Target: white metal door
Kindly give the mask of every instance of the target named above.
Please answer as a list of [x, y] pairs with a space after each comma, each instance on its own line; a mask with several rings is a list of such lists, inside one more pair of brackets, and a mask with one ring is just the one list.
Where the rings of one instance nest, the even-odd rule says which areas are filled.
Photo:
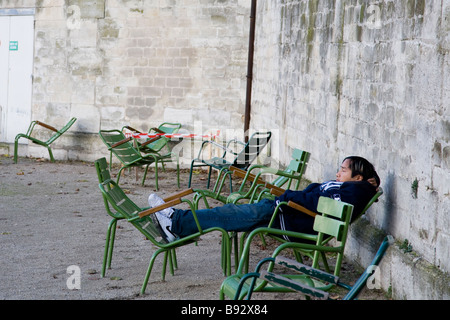
[[[18, 133], [25, 133], [31, 121], [32, 74], [33, 60], [34, 34], [34, 16], [0, 16], [0, 108], [1, 112], [0, 119], [0, 141], [12, 143], [15, 137]], [[21, 139], [20, 142], [26, 143], [26, 140]]]
[[8, 90], [9, 64], [9, 37], [10, 21], [10, 17], [0, 17], [0, 141], [6, 141], [6, 116], [8, 96], [7, 94]]

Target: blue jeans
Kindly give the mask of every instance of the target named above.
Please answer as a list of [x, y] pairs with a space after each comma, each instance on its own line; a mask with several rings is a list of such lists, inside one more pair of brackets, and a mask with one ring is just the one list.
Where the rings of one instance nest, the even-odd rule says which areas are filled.
[[[267, 227], [275, 210], [276, 204], [273, 200], [264, 199], [254, 204], [243, 204], [239, 205], [229, 204], [209, 209], [203, 209], [196, 211], [197, 218], [202, 229], [214, 227], [220, 227], [228, 231], [235, 231], [239, 232], [250, 231], [259, 227]], [[174, 209], [171, 231], [180, 237], [183, 237], [199, 232], [191, 211], [189, 210]], [[274, 228], [279, 228], [278, 218], [273, 225]]]

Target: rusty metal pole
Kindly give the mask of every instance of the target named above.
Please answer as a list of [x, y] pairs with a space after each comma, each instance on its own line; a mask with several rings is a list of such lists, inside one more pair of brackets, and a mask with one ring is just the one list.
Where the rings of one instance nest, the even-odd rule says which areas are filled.
[[255, 37], [255, 28], [256, 8], [257, 0], [252, 0], [250, 16], [250, 20], [249, 43], [248, 56], [247, 77], [246, 100], [245, 108], [244, 129], [245, 141], [248, 142], [248, 133], [250, 125], [251, 101], [252, 88], [253, 66], [254, 43]]

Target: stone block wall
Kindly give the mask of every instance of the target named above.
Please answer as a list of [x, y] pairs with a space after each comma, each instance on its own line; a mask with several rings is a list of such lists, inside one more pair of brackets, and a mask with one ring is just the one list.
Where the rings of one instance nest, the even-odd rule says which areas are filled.
[[[245, 97], [250, 2], [245, 1], [175, 0], [156, 1], [88, 0], [76, 0], [12, 1], [6, 0], [1, 2], [1, 8], [35, 8], [35, 49], [32, 112], [33, 118], [58, 126], [74, 115], [78, 120], [68, 135], [75, 135], [84, 141], [77, 150], [70, 152], [70, 158], [92, 160], [106, 153], [96, 133], [101, 129], [120, 129], [126, 124], [145, 132], [163, 122], [181, 122], [185, 131], [200, 133], [229, 128], [243, 128], [243, 114]], [[38, 156], [40, 151], [31, 147], [26, 154]], [[63, 141], [58, 141], [54, 148], [68, 148]], [[62, 159], [68, 159], [68, 152], [62, 152]]]
[[381, 201], [373, 206], [366, 218], [374, 225], [402, 241], [407, 240], [419, 257], [444, 273], [450, 272], [450, 143], [449, 54], [450, 4], [446, 1], [400, 0], [344, 0], [328, 1], [320, 0], [282, 1], [258, 1], [252, 116], [252, 126], [272, 126], [279, 128], [285, 149], [280, 153], [286, 159], [291, 148], [298, 147], [311, 152], [311, 160], [306, 175], [313, 181], [332, 179], [342, 159], [348, 155], [362, 155], [374, 163], [380, 175], [385, 193]]

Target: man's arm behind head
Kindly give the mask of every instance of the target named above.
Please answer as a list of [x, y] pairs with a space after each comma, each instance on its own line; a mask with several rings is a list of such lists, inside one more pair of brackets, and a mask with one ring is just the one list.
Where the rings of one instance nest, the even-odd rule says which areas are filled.
[[368, 182], [373, 185], [377, 190], [380, 185], [380, 181], [381, 182], [379, 177], [377, 173], [374, 170], [374, 176], [371, 178], [367, 179]]

